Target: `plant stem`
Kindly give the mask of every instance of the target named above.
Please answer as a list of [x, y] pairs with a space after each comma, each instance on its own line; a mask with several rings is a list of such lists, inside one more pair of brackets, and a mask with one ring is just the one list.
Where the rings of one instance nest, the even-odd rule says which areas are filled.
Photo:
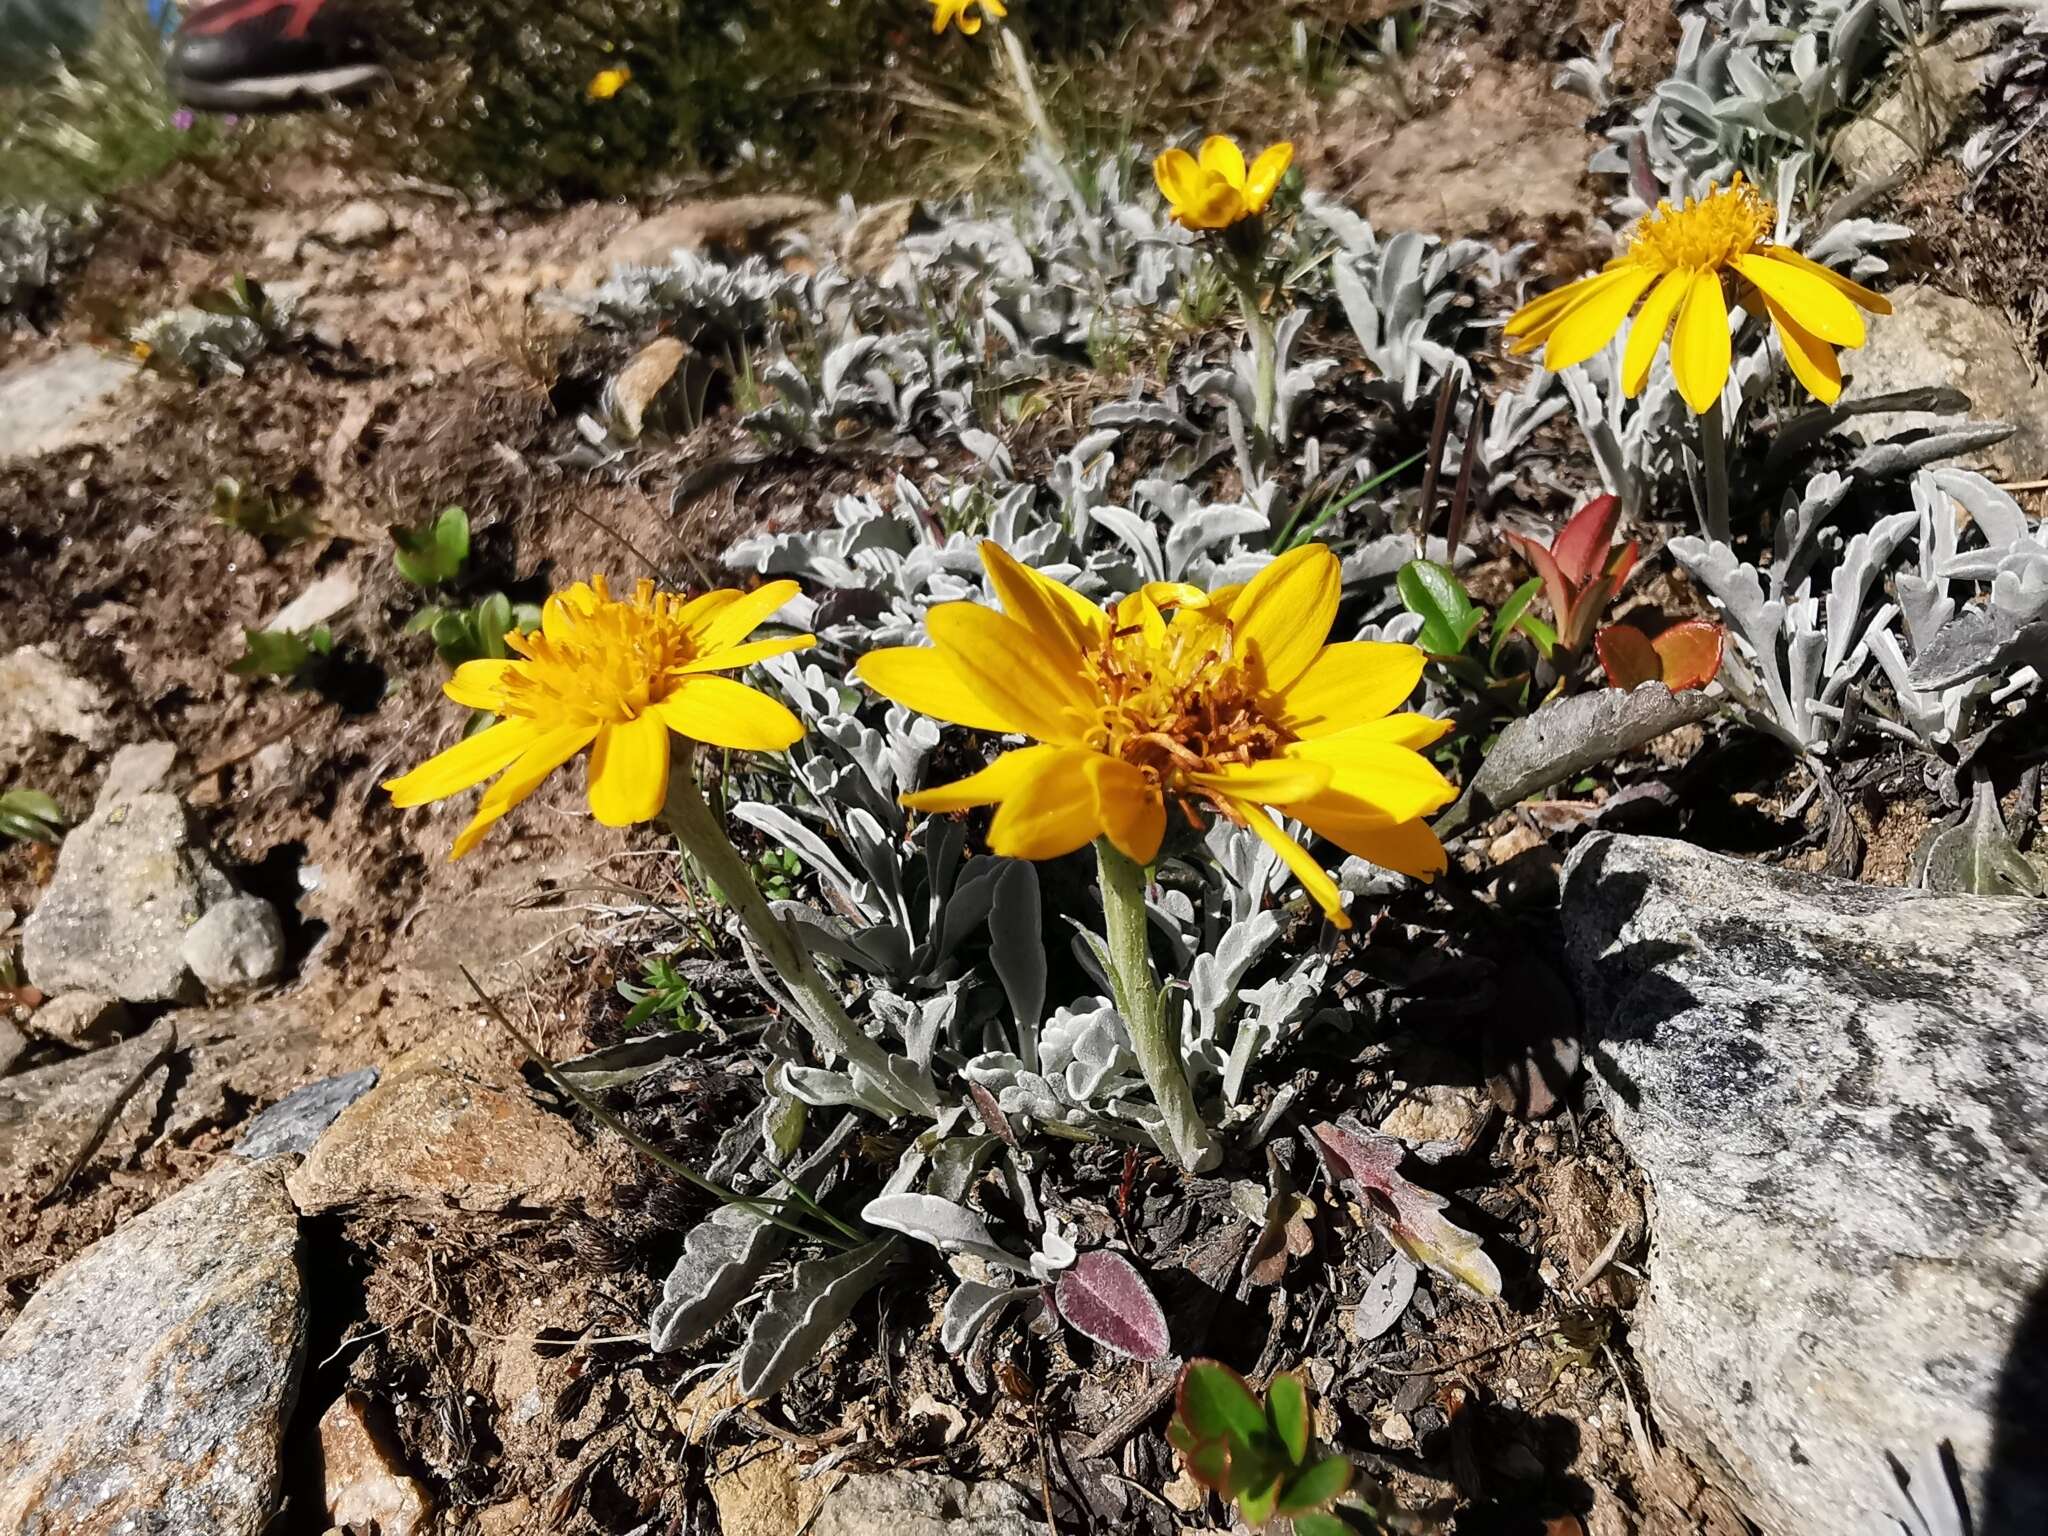
[[1273, 330], [1259, 300], [1252, 259], [1231, 262], [1233, 279], [1239, 295], [1243, 321], [1253, 351], [1255, 375], [1253, 421], [1249, 424], [1255, 463], [1262, 476], [1271, 469], [1276, 453], [1274, 434], [1276, 403], [1276, 345]]
[[1021, 40], [1010, 25], [998, 22], [995, 27], [1000, 36], [1002, 54], [1020, 94], [1026, 113], [1066, 197], [1072, 204], [1091, 255], [1099, 261], [1101, 257], [1099, 229], [1071, 171], [1064, 141], [1051, 122], [1036, 86], [1035, 77]]
[[1144, 869], [1103, 838], [1096, 841], [1112, 986], [1117, 1006], [1126, 1023], [1140, 1067], [1162, 1113], [1171, 1149], [1187, 1172], [1202, 1172], [1220, 1162], [1220, 1153], [1198, 1111], [1184, 1069], [1179, 1046], [1168, 1025], [1160, 991], [1149, 957]]
[[819, 1051], [828, 1059], [842, 1057], [902, 1112], [935, 1115], [939, 1107], [930, 1085], [918, 1083], [860, 1029], [791, 926], [775, 914], [753, 878], [752, 871], [731, 844], [719, 819], [710, 812], [696, 783], [692, 764], [686, 756], [673, 765], [662, 819], [677, 840], [731, 906], [790, 993]]
[[1721, 403], [1718, 398], [1698, 418], [1701, 440], [1704, 534], [1710, 542], [1728, 543], [1731, 539], [1731, 523], [1724, 420]]

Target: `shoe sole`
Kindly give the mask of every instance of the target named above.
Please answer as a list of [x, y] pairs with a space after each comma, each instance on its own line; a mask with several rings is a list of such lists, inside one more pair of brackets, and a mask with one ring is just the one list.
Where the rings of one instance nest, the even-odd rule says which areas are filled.
[[388, 72], [374, 63], [289, 75], [204, 81], [174, 74], [169, 81], [174, 97], [188, 106], [210, 110], [247, 112], [288, 109], [298, 105], [322, 102], [388, 82]]

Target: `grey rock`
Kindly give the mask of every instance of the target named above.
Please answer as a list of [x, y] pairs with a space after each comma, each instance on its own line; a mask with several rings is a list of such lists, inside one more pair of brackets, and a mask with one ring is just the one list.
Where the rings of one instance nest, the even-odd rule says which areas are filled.
[[881, 1531], [893, 1536], [1040, 1536], [1044, 1529], [1042, 1516], [1024, 1492], [1007, 1483], [993, 1480], [968, 1484], [957, 1478], [900, 1471], [882, 1474], [850, 1476], [826, 1496], [811, 1527], [813, 1536], [872, 1536]]
[[[1966, 456], [1969, 464], [1986, 468], [1996, 480], [2031, 477], [2048, 458], [2048, 378], [2036, 378], [2002, 313], [1924, 285], [1910, 283], [1887, 294], [1895, 313], [1870, 320], [1868, 344], [1843, 358], [1853, 375], [1843, 396], [1849, 402], [1930, 384], [1958, 388], [1972, 402], [1972, 416], [2013, 424], [2013, 435]], [[1856, 426], [1871, 442], [1899, 432], [1955, 425], [1956, 418], [1928, 412], [1887, 412], [1856, 418]]]
[[139, 371], [132, 361], [107, 355], [89, 346], [74, 346], [45, 359], [0, 370], [0, 464], [48, 456], [71, 448], [112, 444], [132, 432], [145, 413], [115, 410], [116, 398]]
[[212, 995], [226, 996], [246, 991], [273, 980], [283, 972], [286, 958], [284, 930], [279, 915], [269, 902], [258, 897], [242, 895], [211, 905], [186, 933], [180, 950], [184, 964]]
[[1933, 44], [1902, 51], [1899, 71], [1871, 108], [1860, 112], [1836, 139], [1833, 151], [1838, 167], [1852, 179], [1877, 182], [1902, 173], [1932, 158], [1942, 147], [1983, 81], [1988, 48], [1996, 32], [1996, 21], [1987, 19], [1963, 26]]
[[30, 981], [47, 992], [108, 991], [132, 1003], [185, 1000], [194, 989], [182, 951], [187, 934], [208, 907], [234, 895], [231, 886], [195, 839], [180, 801], [172, 795], [152, 790], [99, 809], [67, 836], [59, 855], [56, 874], [23, 927], [23, 958]]
[[97, 993], [79, 992], [60, 995], [43, 1004], [29, 1019], [29, 1027], [39, 1037], [77, 1049], [95, 1049], [113, 1042], [126, 1032], [131, 1020], [128, 1008], [120, 999]]
[[127, 744], [117, 750], [109, 764], [97, 798], [95, 809], [103, 810], [147, 793], [169, 789], [178, 749], [168, 740]]
[[98, 687], [72, 674], [56, 657], [38, 647], [24, 646], [0, 658], [0, 776], [9, 775], [41, 738], [53, 736], [95, 747], [104, 745], [111, 731], [106, 697]]
[[329, 1078], [298, 1089], [251, 1120], [235, 1146], [235, 1154], [255, 1161], [285, 1154], [306, 1155], [339, 1114], [377, 1084], [379, 1071], [373, 1067]]
[[395, 222], [391, 213], [383, 204], [367, 199], [357, 199], [346, 204], [324, 220], [313, 237], [336, 248], [380, 244], [392, 235]]
[[144, 1536], [258, 1536], [274, 1514], [280, 1483], [280, 1446], [300, 1377], [306, 1328], [295, 1214], [276, 1170], [232, 1160], [95, 1244], [44, 1283], [0, 1341], [0, 1529], [23, 1536], [75, 1536], [86, 1531]]
[[2048, 1141], [2048, 904], [2023, 898], [1941, 897], [1766, 869], [1667, 840], [1598, 835], [1581, 844], [1567, 866], [1563, 901], [1568, 947], [1592, 1031], [1595, 1079], [1620, 1137], [1646, 1173], [1655, 1194], [1649, 1288], [1630, 1330], [1659, 1423], [1772, 1536], [1868, 1536], [1888, 1506], [1886, 1453], [1908, 1460], [1944, 1440], [1952, 1444], [1983, 1536], [2048, 1531], [2048, 1524]]
[[5, 1077], [12, 1072], [17, 1062], [25, 1056], [28, 1049], [28, 1042], [22, 1031], [8, 1017], [0, 1016], [0, 1077]]

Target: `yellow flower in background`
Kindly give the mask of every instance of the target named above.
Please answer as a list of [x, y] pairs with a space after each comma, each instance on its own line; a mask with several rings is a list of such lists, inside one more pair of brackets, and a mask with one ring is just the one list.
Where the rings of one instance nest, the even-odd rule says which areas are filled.
[[962, 34], [972, 36], [982, 28], [982, 12], [992, 19], [1001, 20], [1008, 15], [1003, 0], [931, 0], [934, 10], [932, 30], [934, 34], [942, 33], [949, 24], [956, 24]]
[[589, 747], [588, 801], [596, 820], [610, 827], [651, 820], [663, 809], [668, 783], [672, 733], [714, 746], [743, 750], [783, 751], [802, 736], [802, 725], [786, 707], [752, 688], [715, 674], [814, 644], [810, 634], [751, 641], [746, 637], [797, 594], [795, 581], [775, 581], [749, 593], [724, 588], [687, 600], [641, 580], [630, 600], [613, 599], [601, 575], [548, 598], [539, 631], [504, 637], [517, 659], [470, 661], [459, 667], [443, 691], [459, 704], [501, 715], [502, 720], [384, 785], [398, 806], [409, 807], [450, 797], [498, 775], [450, 855], [462, 856], [512, 807], [533, 793], [553, 770]]
[[624, 65], [599, 71], [591, 80], [587, 88], [588, 98], [594, 101], [606, 101], [617, 95], [633, 79], [632, 70]]
[[1200, 806], [1254, 831], [1282, 857], [1335, 924], [1349, 927], [1337, 886], [1266, 808], [1278, 808], [1354, 855], [1426, 879], [1445, 869], [1444, 849], [1422, 818], [1454, 797], [1448, 781], [1416, 750], [1442, 737], [1450, 723], [1397, 710], [1423, 674], [1424, 656], [1413, 645], [1325, 641], [1339, 605], [1340, 563], [1323, 545], [1305, 546], [1277, 559], [1248, 584], [1207, 594], [1185, 584], [1153, 584], [1105, 610], [985, 541], [981, 556], [1002, 608], [957, 602], [932, 608], [925, 622], [934, 646], [878, 650], [860, 658], [856, 675], [887, 698], [955, 725], [1033, 738], [962, 781], [903, 797], [906, 806], [934, 813], [996, 805], [988, 843], [997, 854], [1030, 859], [1058, 858], [1103, 835], [1128, 858], [1147, 865], [1159, 854], [1170, 801], [1196, 826]]
[[1248, 168], [1242, 152], [1231, 138], [1214, 134], [1203, 141], [1197, 157], [1180, 148], [1167, 149], [1154, 160], [1155, 179], [1177, 222], [1192, 230], [1220, 230], [1263, 212], [1292, 161], [1292, 142], [1277, 143], [1264, 150]]
[[1725, 189], [1712, 186], [1679, 209], [1664, 201], [1633, 230], [1627, 250], [1598, 272], [1525, 304], [1504, 327], [1518, 356], [1542, 346], [1544, 366], [1554, 372], [1586, 360], [1609, 344], [1642, 298], [1624, 353], [1623, 387], [1630, 398], [1640, 393], [1665, 332], [1672, 331], [1671, 366], [1679, 392], [1695, 413], [1704, 413], [1720, 398], [1732, 367], [1728, 300], [1770, 318], [1793, 373], [1814, 397], [1832, 404], [1841, 394], [1841, 371], [1834, 348], [1861, 346], [1867, 333], [1859, 308], [1881, 316], [1892, 311], [1882, 296], [1771, 239], [1775, 209], [1738, 175]]

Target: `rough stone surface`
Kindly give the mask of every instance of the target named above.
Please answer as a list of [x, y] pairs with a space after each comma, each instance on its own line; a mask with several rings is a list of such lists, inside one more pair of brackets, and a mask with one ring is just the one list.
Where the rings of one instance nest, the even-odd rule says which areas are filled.
[[28, 1043], [22, 1031], [7, 1017], [0, 1015], [0, 1078], [9, 1075], [17, 1062], [26, 1054]]
[[521, 1088], [502, 1089], [476, 1082], [435, 1062], [394, 1062], [374, 1089], [343, 1111], [291, 1178], [290, 1189], [301, 1211], [309, 1215], [341, 1209], [400, 1204], [496, 1212], [514, 1207], [549, 1208], [597, 1195], [590, 1155], [568, 1123], [541, 1110]]
[[103, 810], [148, 793], [168, 789], [177, 758], [177, 748], [168, 740], [126, 744], [115, 752], [102, 781], [95, 809]]
[[[55, 657], [33, 646], [24, 646], [0, 658], [0, 772], [11, 771], [42, 736], [56, 736], [96, 747], [104, 745], [110, 732], [105, 695], [95, 685], [70, 673]], [[4, 420], [5, 405], [0, 405], [0, 420]]]
[[1617, 1131], [1653, 1185], [1651, 1286], [1630, 1327], [1660, 1425], [1773, 1536], [1863, 1536], [1887, 1506], [1883, 1457], [1952, 1442], [1983, 1536], [2048, 1531], [2048, 1091], [2048, 902], [1931, 896], [1764, 869], [1666, 840], [1598, 835], [1579, 845], [1566, 871], [1564, 913], [1572, 964], [1596, 1041], [1590, 1058]]
[[[2015, 435], [1974, 455], [1970, 467], [1984, 467], [1999, 479], [2034, 477], [2048, 458], [2048, 379], [2033, 376], [2004, 317], [1998, 312], [1921, 284], [1910, 284], [1888, 293], [1895, 313], [1871, 319], [1866, 347], [1844, 357], [1852, 376], [1844, 395], [1852, 401], [1903, 389], [1945, 385], [1961, 390], [1971, 401], [1973, 418], [2011, 422]], [[1958, 418], [1922, 412], [1895, 412], [1855, 418], [1855, 428], [1871, 441], [1902, 431], [1955, 423]]]
[[113, 1042], [126, 1032], [131, 1020], [128, 1008], [120, 999], [97, 993], [70, 993], [50, 999], [30, 1017], [29, 1028], [39, 1037], [77, 1049], [95, 1049]]
[[1833, 154], [1840, 171], [1854, 180], [1879, 181], [1905, 172], [1931, 158], [1943, 146], [1982, 82], [1988, 47], [1995, 35], [1996, 23], [1989, 19], [1962, 26], [1932, 45], [1915, 49], [1905, 56], [1894, 79], [1872, 108], [1859, 114], [1836, 139]]
[[102, 990], [132, 1002], [178, 1001], [193, 990], [182, 948], [188, 932], [209, 905], [232, 896], [232, 888], [194, 837], [181, 802], [171, 794], [149, 791], [98, 810], [64, 839], [54, 878], [23, 927], [23, 958], [29, 978], [47, 993]]
[[723, 253], [731, 256], [772, 255], [778, 238], [797, 229], [821, 238], [829, 236], [833, 222], [830, 209], [813, 199], [788, 194], [762, 194], [687, 202], [661, 211], [622, 229], [606, 242], [601, 258], [585, 263], [570, 277], [570, 288], [589, 288], [605, 280], [617, 266], [665, 264], [678, 251]]
[[893, 1536], [1037, 1536], [1044, 1531], [1043, 1516], [1018, 1488], [995, 1479], [970, 1485], [956, 1478], [907, 1472], [892, 1473], [850, 1477], [826, 1496], [811, 1529], [813, 1536], [870, 1536], [881, 1531]]
[[243, 992], [273, 980], [283, 972], [286, 958], [285, 935], [279, 915], [269, 902], [254, 896], [237, 896], [210, 906], [187, 932], [180, 950], [184, 964], [211, 994], [227, 996]]
[[275, 1171], [232, 1161], [101, 1240], [44, 1283], [0, 1340], [0, 1529], [21, 1536], [256, 1536], [271, 1520], [278, 1494], [280, 1443], [301, 1370], [305, 1320], [297, 1248], [297, 1218]]
[[47, 359], [0, 371], [0, 463], [46, 456], [70, 448], [111, 443], [126, 435], [143, 412], [120, 413], [111, 408], [115, 398], [138, 371], [132, 361], [106, 355], [89, 346], [73, 346]]
[[341, 1112], [375, 1086], [380, 1072], [372, 1067], [318, 1081], [296, 1090], [249, 1121], [235, 1145], [235, 1155], [255, 1160], [288, 1154], [303, 1155], [310, 1151]]
[[379, 243], [390, 237], [394, 229], [394, 219], [388, 208], [373, 200], [359, 199], [347, 203], [323, 221], [315, 232], [315, 238], [327, 244], [338, 247], [366, 246]]
[[418, 1536], [429, 1528], [433, 1509], [426, 1488], [408, 1471], [369, 1395], [351, 1390], [335, 1401], [319, 1420], [318, 1432], [326, 1515], [335, 1526], [376, 1532], [378, 1536]]

